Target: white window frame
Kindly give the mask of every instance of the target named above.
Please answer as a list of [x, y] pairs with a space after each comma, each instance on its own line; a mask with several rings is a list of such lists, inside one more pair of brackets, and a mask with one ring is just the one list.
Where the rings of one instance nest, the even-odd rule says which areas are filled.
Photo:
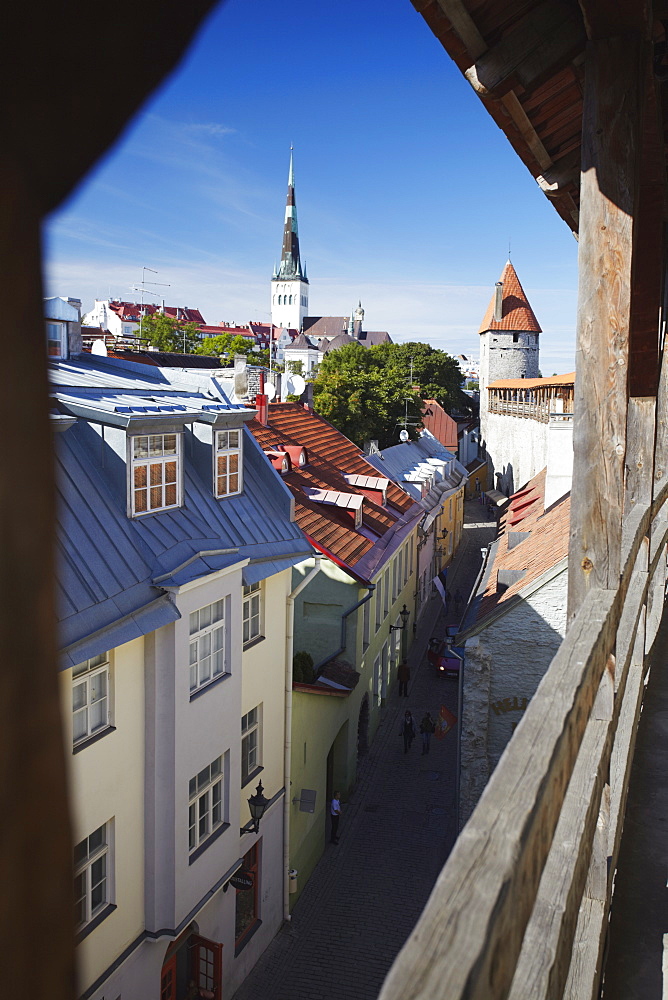
[[[181, 432], [165, 433], [135, 435], [129, 436], [129, 475], [128, 479], [129, 493], [129, 506], [132, 517], [141, 517], [182, 506], [182, 487]], [[150, 485], [151, 469], [161, 468], [160, 482]], [[146, 492], [146, 509], [137, 509], [138, 494]], [[161, 489], [161, 501], [159, 505], [152, 506], [154, 489]], [[175, 486], [174, 502], [166, 502], [166, 493], [170, 486]], [[166, 467], [175, 463], [175, 481], [165, 482], [165, 478], [173, 473]], [[146, 470], [145, 476], [146, 486], [137, 483], [138, 474], [142, 468]], [[143, 448], [147, 454], [135, 454]], [[173, 438], [174, 451], [171, 450]]]
[[384, 609], [383, 620], [388, 614], [391, 606], [393, 602], [393, 598], [391, 598], [390, 588], [391, 584], [390, 570], [389, 567], [385, 570], [384, 577]]
[[[214, 440], [213, 457], [214, 465], [213, 472], [214, 494], [216, 498], [221, 499], [241, 493], [243, 488], [243, 428], [239, 427], [214, 431]], [[230, 488], [230, 481], [236, 477], [236, 488]], [[235, 470], [230, 469], [231, 465], [237, 465]], [[237, 444], [230, 444], [234, 439]]]
[[362, 606], [363, 616], [362, 639], [363, 650], [366, 650], [370, 644], [370, 612], [371, 598], [369, 597]]
[[378, 579], [376, 588], [375, 629], [378, 631], [383, 620], [383, 575], [381, 574]]
[[228, 638], [226, 624], [228, 612], [224, 598], [189, 613], [189, 686], [191, 696], [198, 691], [203, 689], [219, 678], [229, 673], [229, 658], [227, 646]]
[[[111, 667], [108, 652], [88, 659], [73, 668], [72, 675], [72, 739], [74, 748], [112, 726], [112, 682]], [[91, 709], [102, 702], [106, 703], [102, 709], [102, 721], [93, 726], [91, 722]], [[75, 735], [75, 717], [84, 712], [86, 713], [85, 731], [78, 736]], [[96, 697], [96, 684], [104, 676], [104, 696]], [[76, 699], [83, 691], [84, 697], [78, 704]]]
[[[58, 358], [62, 359], [67, 357], [67, 328], [64, 322], [55, 320], [47, 319], [45, 325], [46, 329], [47, 351], [49, 357]], [[58, 343], [58, 351], [52, 351], [50, 345]], [[57, 338], [53, 336], [53, 330], [58, 332]]]
[[262, 766], [262, 705], [258, 705], [241, 718], [241, 783], [242, 787], [250, 780]]
[[262, 637], [263, 617], [263, 603], [262, 582], [243, 586], [242, 601], [242, 639], [244, 647]]
[[76, 930], [81, 931], [112, 902], [112, 820], [105, 823], [77, 844], [74, 850], [74, 885], [75, 919]]
[[188, 816], [188, 849], [190, 854], [204, 844], [214, 832], [227, 822], [227, 807], [225, 795], [225, 770], [224, 755], [220, 755], [191, 779], [189, 783]]

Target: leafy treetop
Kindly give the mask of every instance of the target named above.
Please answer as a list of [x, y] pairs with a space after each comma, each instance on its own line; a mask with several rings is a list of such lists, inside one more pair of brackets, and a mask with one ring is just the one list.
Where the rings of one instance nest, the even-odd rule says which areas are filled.
[[377, 439], [381, 448], [397, 443], [399, 430], [407, 417], [409, 426], [415, 427], [421, 420], [422, 398], [435, 398], [445, 409], [471, 411], [470, 399], [461, 391], [462, 376], [458, 363], [444, 352], [421, 343], [385, 344], [367, 348], [358, 343], [352, 343], [325, 355], [314, 382], [314, 407], [343, 433], [361, 447], [366, 439]]

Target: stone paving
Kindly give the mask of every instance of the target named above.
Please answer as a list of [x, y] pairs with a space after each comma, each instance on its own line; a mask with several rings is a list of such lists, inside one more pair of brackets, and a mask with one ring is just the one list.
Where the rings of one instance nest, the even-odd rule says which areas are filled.
[[[325, 851], [295, 907], [290, 923], [286, 923], [234, 996], [234, 1000], [375, 1000], [391, 963], [419, 917], [455, 838], [455, 776], [456, 748], [453, 730], [440, 741], [432, 737], [430, 755], [422, 755], [419, 735], [406, 755], [400, 731], [404, 709], [410, 707], [417, 725], [426, 709], [436, 718], [442, 704], [457, 713], [457, 682], [435, 675], [424, 656], [430, 635], [443, 635], [447, 624], [455, 622], [454, 611], [446, 618], [440, 598], [433, 597], [422, 615], [409, 657], [411, 676], [408, 697], [400, 699], [394, 689], [372, 745], [359, 762], [357, 784], [349, 802], [343, 803], [339, 845], [326, 844]], [[465, 504], [465, 525], [462, 541], [449, 570], [448, 586], [453, 596], [458, 588], [466, 599], [477, 577], [481, 561], [480, 548], [493, 539], [495, 526], [477, 500]]]

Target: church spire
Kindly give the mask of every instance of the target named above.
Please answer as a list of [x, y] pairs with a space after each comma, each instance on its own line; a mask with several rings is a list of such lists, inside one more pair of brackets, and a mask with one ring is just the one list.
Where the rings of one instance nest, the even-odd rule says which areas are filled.
[[296, 203], [294, 185], [293, 150], [291, 146], [286, 207], [281, 260], [277, 275], [277, 279], [286, 280], [299, 279], [306, 281], [300, 258]]

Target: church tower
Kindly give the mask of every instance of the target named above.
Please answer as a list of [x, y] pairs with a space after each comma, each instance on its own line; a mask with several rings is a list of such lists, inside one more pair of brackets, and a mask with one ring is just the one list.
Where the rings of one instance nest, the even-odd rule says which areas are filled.
[[280, 266], [274, 273], [271, 284], [271, 321], [274, 326], [301, 330], [303, 318], [308, 314], [308, 280], [300, 259], [296, 204], [294, 184], [293, 156], [291, 147], [286, 208], [281, 259]]

